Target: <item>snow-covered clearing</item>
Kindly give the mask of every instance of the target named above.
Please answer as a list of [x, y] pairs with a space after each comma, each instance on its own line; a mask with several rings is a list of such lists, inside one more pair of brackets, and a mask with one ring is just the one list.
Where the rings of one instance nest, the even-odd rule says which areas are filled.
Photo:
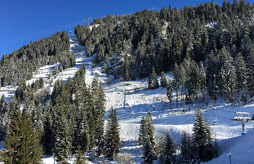
[[[170, 106], [166, 96], [166, 89], [161, 87], [155, 90], [147, 90], [148, 79], [142, 79], [134, 81], [129, 81], [125, 82], [121, 81], [112, 81], [112, 83], [108, 84], [106, 75], [102, 72], [102, 68], [99, 66], [94, 66], [92, 62], [95, 56], [87, 57], [85, 54], [84, 47], [78, 45], [77, 40], [73, 34], [71, 37], [71, 47], [70, 51], [74, 52], [76, 56], [76, 65], [60, 72], [57, 75], [53, 75], [54, 68], [61, 63], [58, 63], [42, 67], [33, 73], [33, 78], [26, 83], [30, 84], [42, 77], [44, 78], [45, 88], [53, 89], [53, 84], [58, 80], [66, 80], [73, 77], [75, 73], [79, 69], [81, 65], [85, 65], [86, 69], [86, 82], [90, 85], [95, 74], [98, 74], [98, 76], [103, 85], [107, 101], [106, 106], [107, 111], [105, 117], [107, 120], [109, 108], [113, 107], [117, 109], [121, 129], [122, 149], [122, 153], [128, 153], [132, 155], [136, 163], [142, 163], [142, 149], [137, 142], [139, 125], [142, 116], [147, 114], [148, 111], [151, 111], [156, 132], [156, 136], [163, 132], [170, 132], [174, 139], [179, 142], [181, 138], [181, 133], [185, 131], [191, 134], [194, 120], [196, 105], [185, 106], [185, 112], [183, 112], [183, 105], [180, 103], [177, 109], [175, 99]], [[254, 153], [253, 128], [254, 123], [250, 121], [246, 123], [247, 134], [245, 136], [241, 136], [242, 127], [241, 122], [230, 120], [235, 116], [235, 112], [249, 112], [251, 117], [254, 112], [254, 104], [250, 104], [243, 106], [237, 106], [230, 104], [223, 103], [223, 101], [219, 101], [207, 106], [206, 103], [197, 103], [200, 105], [204, 118], [208, 120], [219, 142], [219, 146], [223, 149], [221, 156], [209, 162], [210, 163], [225, 163], [229, 162], [227, 154], [229, 150], [232, 152], [232, 163], [254, 163], [254, 159], [250, 156]], [[0, 97], [3, 93], [9, 99], [15, 92], [16, 87], [8, 86], [4, 88], [0, 88]], [[43, 159], [44, 163], [53, 164], [53, 157], [44, 157]], [[215, 118], [217, 118], [219, 125], [212, 125]], [[172, 73], [167, 73], [167, 78], [172, 78]], [[73, 164], [73, 158], [69, 161]]]

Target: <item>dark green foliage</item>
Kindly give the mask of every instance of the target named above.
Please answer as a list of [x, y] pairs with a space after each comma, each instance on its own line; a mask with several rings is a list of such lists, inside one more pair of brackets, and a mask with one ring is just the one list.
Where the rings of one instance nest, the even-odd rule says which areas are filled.
[[120, 153], [120, 145], [121, 147], [120, 138], [120, 129], [118, 120], [116, 110], [112, 108], [111, 108], [110, 112], [107, 126], [105, 136], [105, 156], [109, 159], [111, 160], [115, 158], [118, 153]]
[[248, 91], [247, 87], [248, 87], [247, 81], [248, 77], [247, 73], [248, 73], [245, 62], [242, 55], [240, 54], [238, 54], [236, 60], [235, 69], [236, 67], [236, 85], [237, 91], [240, 95], [242, 101], [246, 103], [247, 97], [247, 89]]
[[212, 139], [212, 135], [210, 126], [208, 122], [209, 121], [204, 122], [202, 116], [202, 115], [200, 110], [198, 106], [196, 113], [194, 125], [193, 130], [193, 150], [195, 153], [194, 160], [196, 160], [199, 162], [205, 162], [210, 160], [214, 157], [217, 156], [217, 146], [215, 147]]
[[81, 152], [86, 152], [89, 148], [89, 132], [88, 134], [89, 129], [87, 121], [86, 114], [84, 111], [77, 111], [76, 116], [76, 122], [74, 134], [73, 142], [72, 147], [74, 152], [76, 152], [78, 149], [79, 148]]
[[27, 88], [26, 83], [25, 81], [22, 81], [17, 89], [15, 93], [16, 99], [19, 99], [20, 101], [24, 101], [24, 100], [26, 96], [26, 86]]
[[[126, 80], [132, 79], [136, 76], [142, 77], [148, 77], [154, 67], [157, 72], [175, 71], [173, 85], [176, 91], [177, 106], [179, 98], [189, 103], [199, 98], [202, 92], [203, 98], [206, 98], [206, 92], [213, 100], [219, 95], [223, 97], [227, 100], [233, 100], [238, 89], [237, 85], [229, 86], [226, 82], [229, 77], [222, 78], [222, 72], [234, 72], [232, 67], [225, 62], [230, 55], [235, 61], [237, 54], [241, 53], [247, 69], [248, 89], [242, 93], [243, 100], [247, 100], [249, 95], [254, 96], [254, 84], [251, 82], [254, 78], [253, 68], [254, 58], [254, 48], [253, 43], [254, 35], [253, 24], [249, 23], [252, 19], [253, 6], [243, 0], [239, 2], [235, 0], [232, 5], [230, 2], [224, 1], [222, 7], [213, 2], [201, 4], [197, 6], [185, 7], [182, 9], [162, 8], [161, 11], [145, 10], [128, 15], [115, 16], [111, 15], [99, 19], [88, 25], [84, 25], [75, 27], [75, 33], [77, 34], [79, 42], [86, 47], [86, 51], [89, 56], [97, 52], [96, 62], [106, 61], [107, 68], [107, 73], [122, 77]], [[181, 88], [181, 97], [177, 95]], [[172, 67], [176, 64], [178, 65], [178, 69]], [[230, 70], [225, 70], [227, 66], [231, 67]], [[113, 63], [117, 59], [121, 61], [117, 63]], [[204, 67], [201, 62], [206, 62]]]
[[8, 164], [17, 163], [27, 163], [36, 164], [40, 163], [40, 161], [42, 157], [42, 149], [41, 151], [39, 136], [36, 130], [34, 130], [32, 125], [32, 121], [29, 115], [26, 112], [22, 117], [20, 110], [16, 110], [15, 114], [12, 120], [8, 129], [7, 136], [5, 142], [6, 151], [2, 156], [4, 163]]
[[45, 114], [44, 127], [44, 132], [42, 136], [42, 142], [44, 153], [47, 155], [51, 155], [53, 153], [54, 149], [55, 135], [54, 122], [53, 118], [54, 119], [52, 108], [52, 107], [47, 106], [47, 110]]
[[206, 133], [205, 124], [204, 124], [201, 112], [199, 108], [197, 108], [195, 119], [193, 130], [193, 137], [194, 149], [197, 160], [204, 161], [205, 161], [206, 155], [207, 155], [206, 152], [207, 137]]
[[164, 146], [162, 156], [160, 159], [161, 159], [161, 163], [164, 164], [174, 163], [175, 161], [175, 154], [176, 152], [174, 144], [172, 139], [169, 133], [167, 133], [164, 138]]
[[149, 77], [148, 86], [149, 89], [157, 89], [159, 87], [159, 83], [158, 82], [156, 73], [154, 68], [153, 68], [151, 73]]
[[4, 114], [6, 111], [5, 112], [6, 108], [6, 102], [4, 94], [1, 98], [0, 103], [0, 117], [1, 115], [0, 122], [0, 140], [3, 140], [6, 132], [4, 121]]
[[140, 145], [144, 145], [145, 138], [146, 134], [146, 119], [143, 115], [141, 121], [141, 122], [139, 130], [139, 136], [138, 140]]
[[105, 96], [103, 90], [102, 85], [103, 84], [99, 83], [97, 74], [93, 80], [92, 85], [92, 92], [94, 103], [95, 109], [94, 107], [95, 125], [95, 140], [96, 144], [100, 141], [104, 133], [104, 122], [105, 104]]
[[[66, 32], [59, 32], [51, 36], [29, 44], [24, 46], [7, 56], [4, 56], [1, 61], [3, 63], [0, 68], [0, 72], [1, 86], [9, 85], [9, 84], [13, 83], [17, 84], [21, 84], [22, 81], [30, 79], [32, 76], [32, 72], [35, 72], [39, 68], [48, 64], [54, 64], [58, 62], [75, 61], [75, 54], [68, 52], [70, 47], [69, 38]], [[65, 65], [68, 67], [74, 64], [73, 62]]]
[[151, 111], [149, 111], [146, 118], [144, 117], [142, 117], [141, 123], [139, 131], [139, 141], [140, 143], [143, 147], [143, 156], [144, 160], [143, 163], [153, 163], [153, 159], [154, 161], [157, 157], [156, 158], [155, 147], [154, 130], [154, 129], [152, 121], [152, 116], [150, 112]]
[[193, 149], [192, 140], [192, 139], [190, 135], [185, 132], [183, 132], [181, 140], [181, 160], [180, 158], [181, 163], [191, 163], [193, 159], [194, 155], [193, 155], [194, 153], [192, 147]]
[[154, 150], [155, 145], [154, 130], [153, 122], [151, 113], [150, 110], [147, 114], [146, 121], [146, 134], [145, 138], [147, 138], [148, 135], [149, 137], [150, 143]]
[[168, 82], [167, 93], [167, 97], [170, 103], [170, 106], [173, 99], [173, 87], [172, 82], [169, 78]]
[[210, 96], [213, 98], [215, 98], [216, 95], [215, 94], [217, 88], [216, 84], [217, 70], [217, 66], [216, 68], [217, 63], [217, 59], [213, 52], [211, 52], [208, 57], [206, 64], [206, 78], [208, 94]]
[[79, 145], [78, 150], [76, 157], [76, 162], [75, 160], [76, 164], [84, 164], [85, 162], [85, 161], [82, 156], [82, 152], [80, 147]]
[[222, 48], [221, 55], [222, 61], [222, 65], [219, 71], [218, 80], [218, 85], [220, 93], [220, 94], [223, 98], [227, 98], [230, 100], [234, 100], [234, 96], [236, 85], [236, 77], [235, 66], [231, 63], [233, 63], [233, 60], [229, 53], [227, 52], [223, 49]]
[[147, 135], [144, 143], [143, 151], [143, 155], [144, 161], [141, 163], [146, 164], [153, 164], [153, 160], [156, 160], [157, 156], [156, 158], [156, 154], [154, 148], [151, 143], [150, 140], [151, 140], [149, 135]]
[[39, 88], [43, 88], [44, 86], [44, 81], [42, 77], [39, 79]]
[[173, 79], [173, 87], [176, 91], [176, 96], [177, 106], [178, 108], [178, 90], [180, 87], [180, 70], [176, 62], [174, 66]]
[[166, 76], [164, 72], [162, 72], [161, 77], [160, 83], [163, 88], [166, 88], [168, 84]]
[[67, 158], [71, 155], [72, 141], [71, 133], [70, 128], [68, 125], [68, 123], [66, 117], [64, 113], [64, 109], [63, 107], [59, 107], [57, 108], [58, 114], [55, 123], [56, 125], [55, 138], [56, 136], [54, 149], [55, 151], [56, 161], [61, 161]]

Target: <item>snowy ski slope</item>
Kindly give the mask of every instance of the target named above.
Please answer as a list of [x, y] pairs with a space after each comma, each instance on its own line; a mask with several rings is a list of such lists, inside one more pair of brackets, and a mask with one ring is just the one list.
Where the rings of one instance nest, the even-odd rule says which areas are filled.
[[[134, 81], [128, 81], [126, 82], [117, 80], [108, 85], [107, 80], [107, 76], [102, 72], [102, 68], [99, 66], [94, 66], [92, 62], [95, 56], [87, 57], [84, 50], [84, 47], [79, 46], [75, 35], [71, 35], [70, 38], [71, 45], [70, 51], [74, 52], [76, 57], [76, 65], [63, 71], [58, 73], [56, 76], [52, 75], [55, 66], [59, 66], [59, 63], [42, 67], [33, 73], [33, 78], [26, 83], [30, 84], [41, 77], [44, 77], [45, 88], [52, 90], [53, 88], [53, 84], [58, 80], [66, 80], [73, 77], [75, 73], [79, 69], [81, 65], [85, 64], [86, 70], [86, 83], [90, 85], [95, 74], [97, 74], [101, 82], [102, 82], [107, 101], [106, 106], [107, 111], [105, 117], [106, 120], [108, 116], [108, 110], [112, 107], [116, 108], [118, 115], [121, 128], [122, 149], [122, 153], [130, 153], [134, 158], [135, 163], [142, 163], [142, 148], [137, 144], [139, 124], [142, 116], [147, 114], [148, 110], [152, 112], [156, 134], [156, 138], [161, 132], [170, 132], [173, 138], [179, 143], [181, 134], [184, 131], [192, 134], [192, 130], [194, 119], [196, 106], [195, 104], [186, 107], [187, 112], [183, 113], [183, 106], [181, 103], [177, 109], [175, 100], [173, 102], [171, 108], [166, 96], [166, 89], [162, 88], [161, 87], [155, 90], [147, 90], [147, 83], [148, 79], [142, 79]], [[254, 136], [253, 129], [254, 122], [250, 121], [246, 123], [247, 136], [241, 136], [241, 122], [230, 120], [235, 116], [235, 112], [248, 112], [252, 115], [254, 112], [254, 104], [250, 104], [243, 106], [238, 106], [218, 101], [209, 106], [198, 103], [196, 104], [200, 105], [203, 112], [203, 116], [208, 120], [210, 125], [216, 117], [219, 125], [211, 125], [213, 131], [216, 135], [216, 137], [223, 148], [222, 155], [218, 158], [211, 161], [208, 163], [225, 163], [229, 162], [228, 156], [226, 155], [229, 150], [232, 152], [232, 159], [233, 163], [241, 163], [240, 161], [244, 161], [243, 163], [254, 163], [254, 159], [252, 158], [254, 141], [252, 140]], [[10, 86], [0, 88], [0, 96], [4, 93], [8, 100], [15, 93], [16, 87]], [[44, 163], [53, 164], [53, 157], [45, 157], [43, 159]], [[167, 78], [172, 78], [172, 74], [167, 72]], [[73, 163], [73, 158], [70, 158], [69, 162]]]

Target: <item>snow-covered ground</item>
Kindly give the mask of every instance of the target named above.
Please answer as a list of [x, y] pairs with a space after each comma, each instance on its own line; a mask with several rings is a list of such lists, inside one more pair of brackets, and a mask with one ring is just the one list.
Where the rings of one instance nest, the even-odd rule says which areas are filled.
[[[79, 69], [81, 65], [85, 65], [86, 69], [86, 83], [90, 85], [95, 74], [97, 74], [103, 85], [106, 98], [106, 107], [107, 111], [104, 119], [108, 119], [108, 112], [111, 107], [114, 107], [117, 111], [121, 128], [122, 152], [131, 154], [134, 158], [135, 163], [142, 163], [142, 150], [137, 141], [138, 137], [138, 131], [141, 117], [151, 110], [157, 138], [161, 132], [170, 132], [173, 138], [178, 142], [180, 141], [182, 132], [185, 131], [192, 134], [192, 130], [195, 114], [196, 105], [185, 106], [185, 112], [183, 112], [183, 106], [181, 103], [177, 109], [175, 99], [170, 106], [166, 96], [166, 89], [161, 87], [155, 90], [147, 90], [148, 82], [147, 84], [148, 79], [142, 79], [134, 81], [129, 81], [125, 82], [121, 81], [112, 81], [112, 83], [108, 84], [107, 76], [102, 72], [102, 68], [99, 66], [94, 66], [92, 62], [95, 56], [87, 57], [84, 50], [84, 47], [78, 45], [77, 40], [73, 34], [70, 38], [71, 46], [70, 51], [74, 52], [76, 56], [76, 65], [60, 72], [56, 75], [52, 74], [55, 67], [60, 65], [59, 63], [42, 67], [33, 73], [33, 78], [26, 83], [30, 84], [41, 77], [44, 77], [45, 88], [53, 89], [53, 85], [56, 80], [66, 80], [73, 77], [75, 73]], [[219, 144], [223, 151], [221, 156], [209, 162], [210, 163], [228, 163], [229, 159], [227, 155], [228, 151], [232, 151], [232, 163], [254, 163], [254, 159], [250, 156], [254, 153], [254, 141], [252, 140], [254, 136], [253, 130], [254, 122], [250, 121], [246, 123], [247, 134], [245, 136], [241, 136], [242, 129], [241, 122], [230, 120], [235, 116], [235, 112], [248, 112], [252, 115], [254, 112], [254, 104], [250, 104], [243, 106], [237, 106], [220, 101], [211, 103], [209, 103], [214, 105], [204, 105], [207, 103], [196, 103], [200, 105], [204, 118], [208, 120], [218, 140]], [[9, 100], [15, 92], [16, 87], [8, 86], [4, 88], [0, 88], [0, 97], [3, 93]], [[53, 157], [44, 157], [43, 160], [45, 164], [54, 164]], [[211, 125], [215, 118], [217, 119], [218, 125]], [[172, 73], [167, 73], [167, 78], [172, 78]], [[73, 163], [73, 158], [71, 158], [69, 162]]]
[[[160, 88], [153, 90], [147, 90], [147, 80], [143, 81], [140, 81], [121, 82], [105, 87], [105, 91], [107, 102], [107, 108], [108, 110], [111, 106], [117, 109], [118, 116], [120, 120], [121, 130], [121, 138], [123, 142], [123, 146], [122, 151], [130, 153], [134, 156], [135, 162], [139, 163], [143, 160], [140, 157], [142, 154], [141, 150], [136, 141], [138, 138], [138, 130], [140, 122], [142, 116], [147, 114], [148, 111], [151, 111], [157, 138], [161, 132], [170, 132], [174, 139], [178, 142], [180, 141], [182, 132], [185, 131], [192, 134], [196, 106], [192, 105], [186, 108], [185, 114], [181, 105], [177, 109], [174, 101], [171, 109], [166, 96], [166, 89]], [[242, 123], [239, 121], [234, 121], [231, 119], [235, 117], [235, 112], [248, 112], [252, 115], [254, 112], [254, 104], [250, 104], [243, 106], [237, 106], [220, 102], [218, 102], [211, 106], [202, 105], [201, 108], [203, 112], [203, 117], [208, 120], [214, 133], [219, 142], [220, 146], [223, 150], [222, 155], [217, 159], [210, 163], [224, 163], [229, 159], [226, 155], [229, 150], [235, 155], [235, 163], [241, 163], [242, 159], [245, 159], [246, 163], [254, 163], [254, 161], [249, 154], [249, 149], [243, 149], [244, 145], [248, 145], [248, 147], [254, 147], [253, 141], [249, 141], [250, 137], [245, 137], [254, 135], [253, 130], [254, 122], [251, 121], [247, 122], [245, 126], [247, 131], [247, 135], [242, 137], [241, 135], [242, 129]], [[211, 125], [216, 118], [219, 125]], [[105, 117], [107, 118], [107, 112]]]

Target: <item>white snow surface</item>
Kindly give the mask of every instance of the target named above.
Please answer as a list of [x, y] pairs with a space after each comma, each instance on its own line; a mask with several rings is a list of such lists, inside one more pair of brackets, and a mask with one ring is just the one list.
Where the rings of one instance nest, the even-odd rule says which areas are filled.
[[[70, 37], [71, 46], [70, 51], [74, 52], [76, 56], [76, 65], [61, 72], [55, 76], [52, 75], [55, 66], [59, 66], [59, 63], [42, 67], [33, 73], [33, 78], [27, 82], [27, 85], [42, 77], [44, 78], [45, 88], [52, 91], [54, 82], [57, 80], [66, 80], [73, 77], [80, 67], [81, 65], [85, 64], [86, 70], [86, 83], [90, 85], [96, 73], [103, 85], [103, 86], [106, 97], [106, 110], [105, 119], [107, 119], [109, 110], [112, 107], [116, 109], [118, 115], [121, 131], [120, 129], [122, 144], [122, 153], [128, 153], [133, 156], [135, 163], [140, 163], [143, 161], [142, 156], [142, 150], [137, 141], [140, 122], [142, 116], [146, 116], [148, 111], [151, 111], [157, 139], [161, 132], [170, 132], [173, 138], [178, 142], [180, 141], [182, 132], [185, 131], [191, 134], [194, 121], [196, 105], [200, 105], [204, 118], [208, 120], [212, 127], [212, 131], [216, 134], [221, 151], [221, 155], [216, 159], [209, 162], [218, 164], [229, 163], [229, 159], [227, 155], [228, 151], [232, 151], [232, 164], [245, 163], [254, 163], [254, 159], [252, 155], [254, 151], [253, 147], [254, 143], [253, 139], [254, 135], [253, 130], [254, 124], [252, 121], [246, 122], [246, 129], [247, 133], [245, 136], [241, 136], [242, 129], [241, 122], [230, 120], [235, 116], [235, 112], [249, 112], [251, 117], [254, 112], [254, 103], [250, 103], [246, 105], [235, 105], [226, 103], [222, 101], [212, 102], [207, 101], [185, 106], [185, 112], [183, 112], [184, 105], [180, 103], [177, 108], [175, 99], [170, 106], [166, 96], [166, 89], [161, 87], [154, 90], [147, 90], [148, 82], [147, 84], [148, 79], [141, 79], [134, 81], [125, 81], [113, 80], [109, 85], [107, 76], [102, 71], [102, 67], [93, 65], [92, 62], [96, 54], [90, 57], [87, 57], [84, 50], [84, 47], [78, 45], [78, 44], [75, 34]], [[17, 87], [10, 86], [0, 88], [0, 97], [3, 93], [9, 100], [14, 93]], [[42, 161], [46, 164], [54, 164], [53, 157], [44, 157]], [[172, 78], [172, 72], [166, 73], [167, 78]], [[215, 118], [217, 118], [218, 125], [212, 125]], [[74, 158], [70, 158], [68, 161], [73, 164]], [[160, 80], [159, 75], [157, 80]], [[213, 104], [211, 105], [204, 105], [206, 104]]]

